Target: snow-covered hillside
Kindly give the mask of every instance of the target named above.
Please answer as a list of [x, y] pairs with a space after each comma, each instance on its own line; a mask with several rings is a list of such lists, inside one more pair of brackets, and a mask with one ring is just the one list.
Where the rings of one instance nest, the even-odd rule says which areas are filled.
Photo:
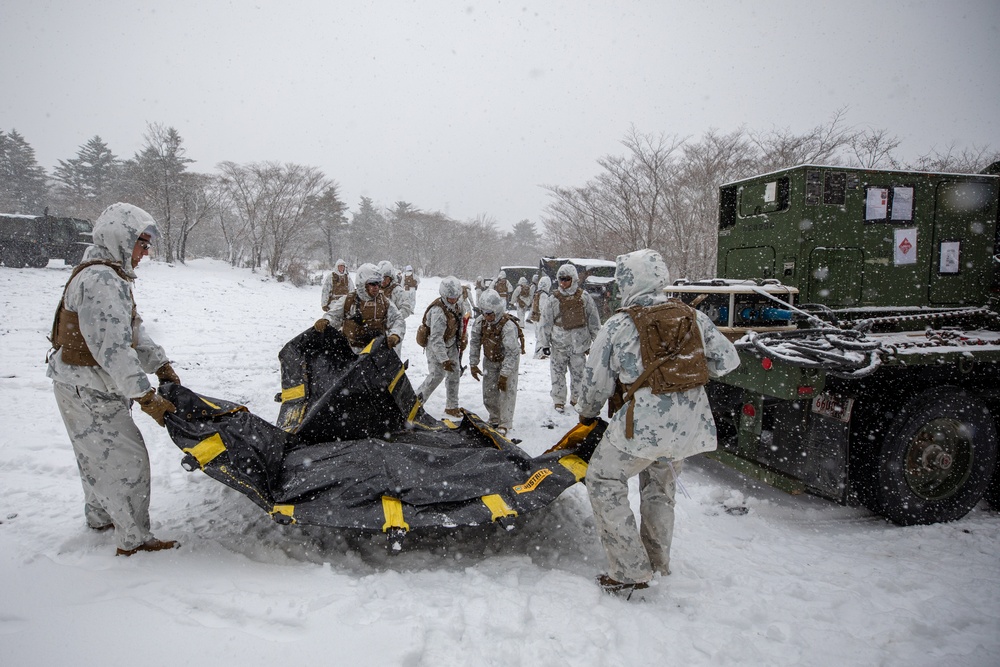
[[[694, 459], [680, 478], [690, 497], [679, 496], [672, 576], [657, 581], [642, 601], [625, 602], [601, 594], [593, 578], [604, 569], [604, 555], [594, 531], [585, 486], [575, 485], [549, 507], [523, 518], [512, 533], [489, 526], [410, 536], [403, 554], [388, 554], [383, 535], [278, 525], [244, 497], [205, 476], [181, 469], [181, 452], [148, 417], [134, 410], [150, 451], [153, 475], [151, 514], [156, 536], [181, 540], [179, 550], [116, 559], [111, 535], [88, 531], [82, 517], [82, 493], [71, 449], [43, 366], [51, 318], [69, 270], [53, 262], [48, 269], [0, 269], [0, 665], [207, 665], [234, 664], [435, 665], [995, 665], [1000, 664], [1000, 517], [981, 506], [955, 524], [897, 528], [866, 511], [757, 486], [708, 459]], [[185, 384], [200, 393], [238, 401], [271, 422], [278, 414], [278, 350], [319, 316], [319, 287], [298, 288], [208, 259], [181, 266], [146, 261], [137, 270], [136, 299], [151, 334], [166, 348]], [[531, 454], [541, 453], [576, 421], [550, 410], [548, 364], [531, 358], [535, 336], [529, 325], [512, 436]], [[423, 307], [437, 296], [438, 278], [423, 280], [401, 352], [415, 387], [426, 373], [426, 362], [413, 337]], [[479, 385], [466, 372], [461, 385], [462, 405], [485, 416]], [[443, 384], [426, 406], [432, 415], [442, 416]]]

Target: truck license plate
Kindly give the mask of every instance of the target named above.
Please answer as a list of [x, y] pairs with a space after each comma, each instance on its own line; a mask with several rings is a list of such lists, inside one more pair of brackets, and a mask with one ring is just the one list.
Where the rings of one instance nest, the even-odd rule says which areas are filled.
[[814, 398], [812, 404], [812, 412], [828, 418], [835, 419], [844, 422], [849, 422], [854, 399], [846, 397], [842, 397], [827, 393], [823, 393]]

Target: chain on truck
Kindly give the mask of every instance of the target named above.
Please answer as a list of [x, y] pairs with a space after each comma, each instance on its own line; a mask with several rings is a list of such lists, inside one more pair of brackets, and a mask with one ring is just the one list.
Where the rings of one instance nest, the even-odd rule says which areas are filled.
[[983, 499], [1000, 508], [1000, 473], [997, 469], [1000, 404], [1000, 264], [997, 257], [1000, 162], [977, 174], [925, 173], [804, 165], [721, 186], [717, 279], [676, 285], [670, 291], [706, 312], [736, 344], [743, 362], [737, 371], [708, 387], [719, 431], [717, 458], [751, 476], [791, 492], [809, 492], [846, 504], [862, 504], [902, 526], [960, 519]]

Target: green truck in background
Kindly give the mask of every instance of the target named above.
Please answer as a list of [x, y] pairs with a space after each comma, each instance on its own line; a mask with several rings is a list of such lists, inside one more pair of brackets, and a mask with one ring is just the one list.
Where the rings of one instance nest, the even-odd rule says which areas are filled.
[[44, 268], [51, 259], [62, 259], [68, 266], [79, 264], [85, 249], [92, 241], [92, 226], [89, 221], [75, 218], [50, 216], [47, 212], [40, 216], [28, 215], [0, 214], [0, 262], [10, 268]]
[[747, 474], [792, 492], [810, 492], [846, 504], [862, 504], [901, 526], [960, 519], [984, 498], [1000, 507], [1000, 474], [997, 469], [1000, 404], [1000, 274], [997, 254], [1000, 196], [1000, 162], [980, 174], [928, 173], [804, 165], [724, 185], [720, 190], [717, 279], [672, 286], [674, 294], [705, 311], [738, 346], [742, 363], [737, 371], [708, 386], [721, 442], [715, 457]]

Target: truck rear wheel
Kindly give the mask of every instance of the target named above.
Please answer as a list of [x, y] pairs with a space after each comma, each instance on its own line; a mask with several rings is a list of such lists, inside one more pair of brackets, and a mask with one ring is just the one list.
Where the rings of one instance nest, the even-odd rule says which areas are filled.
[[957, 520], [969, 512], [986, 492], [997, 461], [997, 434], [988, 408], [972, 395], [956, 387], [937, 387], [913, 397], [898, 414], [888, 431], [880, 451], [875, 510], [898, 525], [916, 525]]

